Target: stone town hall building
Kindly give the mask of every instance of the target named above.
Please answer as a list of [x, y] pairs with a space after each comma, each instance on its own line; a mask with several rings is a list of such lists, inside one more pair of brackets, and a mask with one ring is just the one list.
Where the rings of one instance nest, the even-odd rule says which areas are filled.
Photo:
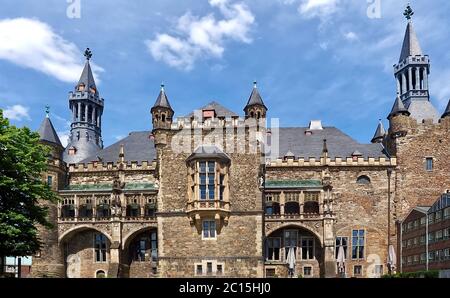
[[389, 128], [386, 132], [380, 122], [371, 144], [360, 144], [335, 127], [322, 127], [320, 121], [312, 121], [308, 127], [266, 127], [266, 105], [255, 86], [241, 116], [213, 102], [187, 116], [174, 118], [175, 112], [163, 87], [151, 111], [153, 131], [132, 132], [116, 144], [102, 148], [101, 121], [105, 102], [100, 96], [90, 68], [90, 51], [86, 52], [87, 61], [79, 82], [69, 96], [69, 106], [73, 116], [69, 145], [64, 149], [48, 116], [39, 130], [43, 142], [54, 148], [49, 170], [44, 177], [59, 194], [62, 201], [56, 206], [50, 206], [51, 219], [57, 224], [54, 230], [40, 230], [45, 247], [33, 258], [33, 276], [86, 277], [181, 277], [204, 276], [251, 277], [288, 276], [286, 256], [291, 247], [295, 250], [295, 274], [307, 277], [335, 277], [337, 273], [337, 247], [344, 246], [346, 276], [372, 277], [387, 273], [388, 244], [396, 241], [395, 223], [417, 205], [428, 205], [450, 186], [450, 152], [448, 147], [450, 136], [450, 105], [441, 117], [430, 102], [428, 79], [430, 72], [430, 58], [422, 52], [412, 24], [409, 19], [399, 61], [394, 67], [398, 95], [388, 116]]

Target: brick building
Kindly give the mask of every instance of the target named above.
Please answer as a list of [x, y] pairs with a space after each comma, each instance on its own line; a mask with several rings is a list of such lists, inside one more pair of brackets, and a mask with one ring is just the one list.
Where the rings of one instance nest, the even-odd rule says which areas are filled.
[[400, 251], [399, 259], [401, 260], [401, 268], [402, 272], [411, 272], [427, 270], [446, 270], [450, 269], [450, 194], [445, 193], [430, 207], [417, 207], [412, 210], [401, 223], [401, 233], [399, 233], [398, 251]]
[[[49, 118], [45, 119], [40, 130], [42, 141], [54, 148], [50, 170], [42, 176], [60, 195], [63, 201], [57, 206], [51, 206], [51, 218], [56, 224], [55, 230], [42, 230], [45, 247], [33, 261], [33, 276], [90, 277], [170, 277], [215, 276], [241, 277], [288, 276], [288, 266], [294, 266], [293, 274], [308, 277], [337, 277], [337, 251], [342, 245], [345, 255], [345, 273], [351, 277], [376, 277], [387, 272], [388, 246], [397, 240], [394, 223], [418, 204], [432, 204], [427, 200], [442, 193], [450, 183], [449, 167], [450, 105], [441, 118], [429, 99], [428, 82], [431, 61], [422, 52], [412, 24], [409, 19], [399, 62], [394, 68], [398, 94], [389, 116], [389, 129], [386, 133], [381, 121], [370, 144], [361, 144], [335, 127], [324, 127], [320, 121], [311, 121], [307, 127], [279, 127], [266, 120], [267, 107], [255, 83], [247, 104], [243, 100], [244, 115], [240, 115], [215, 102], [210, 103], [185, 116], [174, 117], [174, 112], [163, 85], [151, 111], [153, 131], [133, 132], [123, 140], [103, 149], [101, 138], [101, 118], [105, 102], [100, 96], [90, 69], [91, 52], [86, 52], [87, 62], [79, 82], [68, 98], [73, 118], [69, 146], [62, 148]], [[295, 263], [286, 264], [287, 252], [294, 251]]]

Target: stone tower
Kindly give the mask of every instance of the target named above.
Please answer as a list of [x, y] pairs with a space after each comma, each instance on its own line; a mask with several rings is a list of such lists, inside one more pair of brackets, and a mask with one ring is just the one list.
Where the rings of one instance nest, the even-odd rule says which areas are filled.
[[404, 105], [411, 114], [412, 118], [420, 122], [425, 119], [432, 119], [435, 123], [439, 118], [438, 113], [431, 103], [430, 100], [428, 77], [430, 73], [430, 60], [428, 55], [424, 55], [415, 32], [411, 18], [413, 14], [412, 9], [408, 6], [404, 14], [408, 21], [399, 61], [394, 67], [395, 76], [397, 84], [397, 90]]
[[257, 87], [257, 83], [255, 80], [253, 89], [249, 99], [244, 109], [246, 119], [247, 118], [264, 119], [266, 118], [267, 108], [264, 103], [260, 94]]
[[[45, 206], [48, 207], [49, 221], [54, 224], [54, 228], [50, 229], [38, 226], [39, 238], [43, 241], [41, 250], [33, 259], [33, 269], [32, 274], [36, 277], [65, 277], [62, 253], [58, 245], [58, 238], [57, 219], [58, 213], [56, 204], [45, 202]], [[42, 174], [42, 179], [50, 186], [52, 190], [57, 191], [64, 188], [66, 180], [66, 171], [65, 164], [62, 159], [64, 149], [49, 117], [47, 107], [47, 116], [43, 121], [38, 131], [41, 143], [50, 147], [51, 151], [48, 162], [48, 170]]]
[[440, 119], [430, 100], [428, 78], [430, 71], [430, 60], [428, 56], [423, 54], [413, 27], [411, 18], [413, 14], [412, 9], [408, 6], [404, 14], [408, 21], [399, 63], [394, 66], [398, 94], [392, 109], [388, 117], [389, 123], [389, 131], [385, 140], [389, 154], [396, 157], [398, 166], [393, 174], [395, 180], [394, 187], [394, 199], [393, 203], [394, 211], [401, 218], [405, 215], [414, 207], [418, 205], [422, 206], [429, 205], [448, 188], [450, 181], [448, 177], [448, 169], [450, 165], [450, 154], [447, 147], [450, 133], [450, 124], [447, 110]]
[[64, 161], [68, 164], [77, 163], [88, 157], [93, 155], [104, 147], [101, 134], [101, 119], [104, 107], [104, 99], [100, 95], [97, 89], [91, 68], [90, 61], [92, 54], [89, 48], [85, 52], [86, 62], [79, 81], [75, 88], [74, 92], [69, 92], [69, 107], [72, 113], [72, 122], [69, 143], [64, 152]]
[[160, 92], [158, 97], [154, 105], [151, 110], [153, 127], [155, 129], [170, 129], [172, 123], [174, 112], [170, 104], [164, 89], [164, 84], [162, 84]]

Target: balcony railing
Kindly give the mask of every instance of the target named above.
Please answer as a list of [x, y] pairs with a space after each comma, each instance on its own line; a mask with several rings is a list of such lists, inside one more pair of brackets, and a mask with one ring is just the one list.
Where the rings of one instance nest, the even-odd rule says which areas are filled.
[[296, 214], [266, 214], [265, 217], [268, 220], [292, 220], [311, 219], [320, 219], [322, 218], [322, 214], [318, 213], [300, 213]]
[[187, 206], [187, 210], [188, 212], [198, 210], [215, 210], [230, 211], [230, 203], [226, 201], [218, 200], [196, 200], [194, 201], [188, 202]]

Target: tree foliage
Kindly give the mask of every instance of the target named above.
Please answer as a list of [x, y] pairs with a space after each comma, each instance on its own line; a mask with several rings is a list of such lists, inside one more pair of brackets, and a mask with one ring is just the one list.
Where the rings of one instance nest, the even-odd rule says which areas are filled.
[[49, 147], [39, 143], [39, 134], [26, 127], [20, 128], [10, 125], [9, 120], [3, 117], [3, 112], [0, 108], [0, 256], [24, 256], [36, 253], [40, 247], [36, 225], [39, 224], [46, 227], [52, 226], [47, 218], [48, 210], [40, 202], [57, 202], [57, 195], [42, 181], [41, 174], [47, 170], [48, 155], [52, 152]]

